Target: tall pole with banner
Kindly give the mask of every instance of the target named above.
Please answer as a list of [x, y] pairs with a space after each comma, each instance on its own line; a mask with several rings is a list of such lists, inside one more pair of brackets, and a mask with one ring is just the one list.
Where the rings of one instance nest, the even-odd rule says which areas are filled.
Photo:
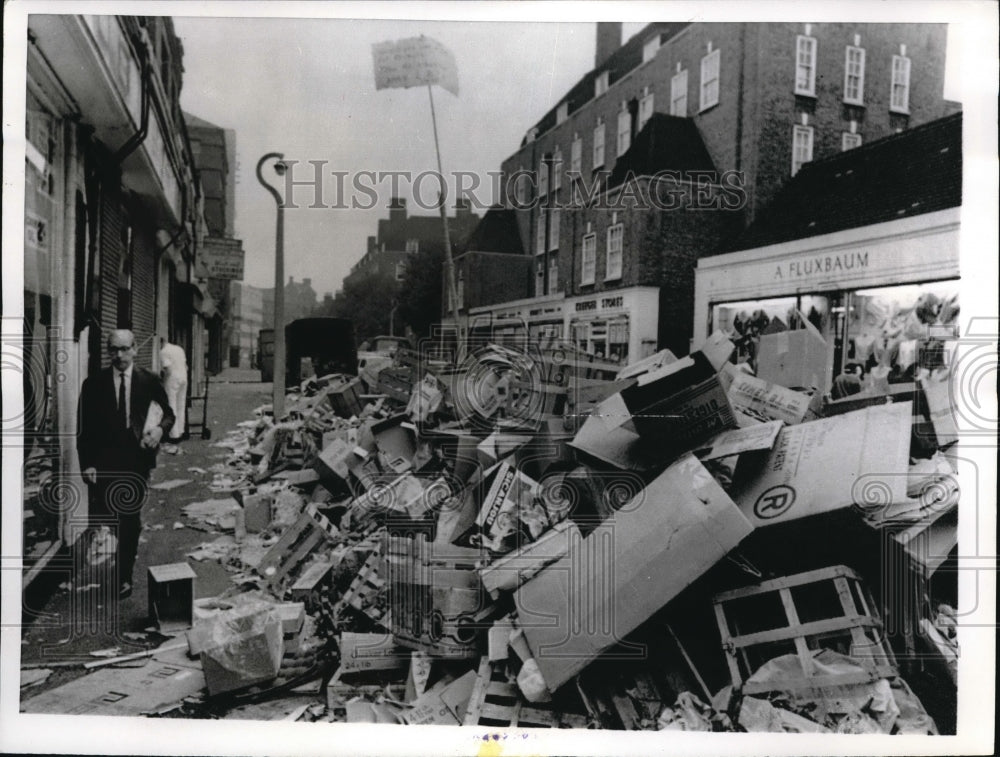
[[432, 85], [437, 83], [457, 97], [459, 92], [456, 62], [452, 53], [434, 39], [422, 35], [418, 37], [373, 44], [373, 52], [376, 90], [391, 88], [405, 88], [426, 85], [429, 95], [438, 172], [441, 181], [440, 210], [442, 220], [448, 295], [457, 336], [457, 363], [464, 359], [465, 346], [459, 311], [456, 282], [447, 216], [446, 183], [444, 177], [437, 128]]

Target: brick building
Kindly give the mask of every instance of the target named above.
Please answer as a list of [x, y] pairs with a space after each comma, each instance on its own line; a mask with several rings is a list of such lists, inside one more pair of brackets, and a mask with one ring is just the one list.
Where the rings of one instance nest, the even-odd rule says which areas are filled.
[[[621, 23], [598, 23], [595, 68], [587, 73], [528, 131], [519, 149], [502, 163], [508, 206], [516, 209], [522, 246], [534, 260], [533, 274], [521, 298], [562, 299], [563, 335], [589, 351], [610, 354], [613, 343], [619, 358], [633, 360], [664, 346], [686, 353], [690, 335], [694, 264], [756, 216], [803, 164], [933, 120], [959, 108], [943, 99], [946, 26], [921, 24], [779, 23], [653, 23], [621, 45]], [[675, 207], [649, 201], [650, 189], [680, 198]], [[613, 199], [637, 193], [644, 203], [585, 202], [588, 198]], [[657, 291], [655, 312], [650, 309], [649, 287]], [[575, 314], [595, 316], [585, 329]], [[550, 326], [528, 322], [538, 334]], [[658, 179], [669, 171], [666, 190]], [[605, 313], [603, 302], [616, 304]]]
[[[389, 206], [389, 217], [378, 221], [377, 236], [368, 236], [366, 253], [353, 267], [344, 280], [345, 285], [365, 275], [377, 274], [393, 278], [397, 282], [402, 281], [406, 262], [411, 255], [422, 250], [443, 250], [443, 231], [440, 216], [410, 216], [407, 211], [406, 200], [398, 197], [391, 199]], [[448, 217], [449, 232], [453, 256], [463, 250], [467, 239], [479, 222], [480, 216], [472, 212], [468, 201], [459, 199], [456, 203], [454, 215]]]

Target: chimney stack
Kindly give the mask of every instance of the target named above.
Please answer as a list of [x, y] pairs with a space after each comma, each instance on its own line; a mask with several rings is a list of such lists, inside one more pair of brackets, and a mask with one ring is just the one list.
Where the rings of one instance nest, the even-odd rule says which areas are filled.
[[390, 223], [404, 220], [407, 218], [406, 203], [406, 198], [392, 197], [389, 206], [389, 217]]
[[622, 37], [622, 22], [597, 22], [596, 39], [595, 68], [600, 66], [607, 61], [610, 56], [620, 48]]

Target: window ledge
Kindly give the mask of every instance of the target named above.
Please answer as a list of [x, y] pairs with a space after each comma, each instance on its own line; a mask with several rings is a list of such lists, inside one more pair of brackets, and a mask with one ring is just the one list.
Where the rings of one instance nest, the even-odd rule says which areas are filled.
[[844, 98], [842, 101], [844, 105], [861, 108], [866, 108], [864, 101], [854, 101]]
[[620, 273], [616, 275], [607, 276], [602, 280], [605, 283], [616, 281], [620, 281], [622, 279], [622, 275]]
[[595, 280], [589, 280], [587, 281], [581, 281], [580, 284], [581, 287], [594, 286], [596, 282]]
[[795, 90], [794, 92], [795, 96], [802, 97], [806, 97], [814, 99], [818, 99], [815, 91], [810, 92], [804, 91]]
[[718, 106], [720, 102], [716, 102], [699, 108], [698, 113], [699, 115], [708, 111]]
[[909, 109], [895, 108], [890, 106], [889, 111], [892, 114], [909, 116], [911, 113]]

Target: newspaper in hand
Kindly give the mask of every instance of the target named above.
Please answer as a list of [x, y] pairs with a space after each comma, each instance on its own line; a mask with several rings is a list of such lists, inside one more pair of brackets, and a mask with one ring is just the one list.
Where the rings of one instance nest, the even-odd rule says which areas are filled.
[[159, 441], [153, 442], [151, 438], [151, 432], [156, 428], [160, 428], [163, 418], [163, 410], [159, 403], [152, 401], [149, 406], [143, 428], [142, 437], [142, 445], [147, 448], [154, 448], [159, 445]]

